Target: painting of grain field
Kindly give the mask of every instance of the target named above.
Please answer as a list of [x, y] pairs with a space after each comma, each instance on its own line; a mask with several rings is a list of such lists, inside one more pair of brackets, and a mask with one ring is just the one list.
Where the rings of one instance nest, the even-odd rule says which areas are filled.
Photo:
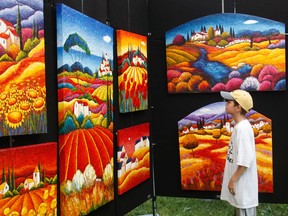
[[[226, 157], [230, 139], [234, 126], [234, 122], [231, 115], [225, 113], [225, 102], [216, 102], [203, 107], [189, 114], [178, 122], [178, 131], [181, 174], [181, 186], [183, 190], [221, 191], [221, 187]], [[273, 193], [273, 176], [272, 143], [272, 120], [254, 110], [250, 110], [246, 115], [253, 128], [256, 148], [256, 155], [258, 174], [258, 178], [259, 192], [266, 193]]]

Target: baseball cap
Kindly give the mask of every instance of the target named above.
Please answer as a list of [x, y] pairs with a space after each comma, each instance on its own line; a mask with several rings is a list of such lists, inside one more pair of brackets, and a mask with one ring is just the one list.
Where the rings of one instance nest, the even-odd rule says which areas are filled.
[[229, 100], [235, 100], [247, 113], [253, 106], [253, 100], [250, 94], [246, 91], [238, 89], [231, 92], [223, 91], [220, 92], [221, 95], [224, 99]]

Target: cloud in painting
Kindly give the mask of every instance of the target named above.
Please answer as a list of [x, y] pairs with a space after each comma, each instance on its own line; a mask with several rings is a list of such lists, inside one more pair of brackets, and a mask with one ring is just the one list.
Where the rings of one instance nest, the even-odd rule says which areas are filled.
[[256, 20], [248, 20], [243, 23], [245, 24], [255, 24], [259, 22]]
[[19, 0], [18, 1], [12, 0], [1, 0], [0, 9], [0, 18], [4, 19], [15, 25], [17, 20], [18, 12], [18, 6], [19, 4], [21, 19], [21, 23], [23, 28], [31, 28], [33, 24], [34, 21], [36, 21], [38, 25], [38, 29], [43, 29], [44, 27], [43, 5], [43, 1]]
[[103, 37], [103, 40], [108, 43], [111, 41], [111, 37], [107, 35]]

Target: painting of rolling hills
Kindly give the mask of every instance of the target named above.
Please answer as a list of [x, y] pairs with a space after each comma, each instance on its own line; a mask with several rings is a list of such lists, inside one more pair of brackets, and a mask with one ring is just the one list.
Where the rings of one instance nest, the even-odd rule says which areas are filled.
[[[178, 122], [178, 130], [181, 176], [181, 185], [183, 190], [221, 191], [221, 187], [226, 157], [230, 139], [235, 123], [230, 115], [225, 113], [225, 102], [216, 102], [203, 107], [189, 114]], [[273, 172], [272, 143], [272, 120], [260, 113], [254, 110], [250, 110], [246, 115], [253, 128], [255, 140], [259, 191], [261, 193], [273, 193]]]
[[150, 127], [149, 123], [142, 123], [144, 124], [136, 125], [131, 127], [118, 130], [118, 142], [117, 161], [118, 167], [117, 171], [118, 175], [118, 194], [120, 195], [135, 187], [146, 180], [150, 178]]
[[195, 93], [208, 92], [231, 91], [237, 89], [242, 89], [248, 91], [282, 91], [286, 90], [286, 56], [285, 24], [264, 18], [245, 14], [237, 14], [223, 13], [206, 16], [196, 19], [176, 27], [165, 33], [166, 47], [167, 83], [168, 92], [172, 94], [183, 93]]
[[117, 44], [117, 54], [118, 76], [119, 105], [119, 109], [120, 113], [124, 113], [137, 111], [144, 110], [148, 109], [148, 74], [147, 67], [148, 69], [147, 54], [147, 37], [142, 35], [137, 34], [122, 30], [116, 30]]
[[50, 142], [48, 143], [44, 143], [0, 150], [1, 158], [1, 162], [0, 167], [1, 171], [0, 176], [0, 215], [50, 215], [57, 216], [57, 183], [58, 179], [57, 176], [57, 142]]
[[23, 0], [20, 5], [16, 1], [2, 0], [0, 7], [0, 136], [47, 133], [46, 100], [45, 56], [44, 20], [43, 11], [43, 1], [38, 0], [34, 1]]
[[57, 60], [58, 66], [57, 70], [58, 90], [58, 120], [59, 128], [60, 192], [61, 214], [66, 215], [85, 215], [114, 199], [113, 162], [113, 50], [114, 30], [110, 27], [99, 22], [63, 4], [57, 4]]

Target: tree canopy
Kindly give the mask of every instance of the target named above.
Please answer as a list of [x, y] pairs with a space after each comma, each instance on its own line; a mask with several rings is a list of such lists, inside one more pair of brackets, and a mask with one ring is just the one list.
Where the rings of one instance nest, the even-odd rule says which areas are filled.
[[91, 55], [89, 54], [91, 53], [87, 43], [83, 38], [76, 33], [72, 33], [74, 34], [70, 34], [66, 40], [64, 44], [64, 50], [68, 53], [71, 47], [77, 46], [81, 48], [87, 55]]

